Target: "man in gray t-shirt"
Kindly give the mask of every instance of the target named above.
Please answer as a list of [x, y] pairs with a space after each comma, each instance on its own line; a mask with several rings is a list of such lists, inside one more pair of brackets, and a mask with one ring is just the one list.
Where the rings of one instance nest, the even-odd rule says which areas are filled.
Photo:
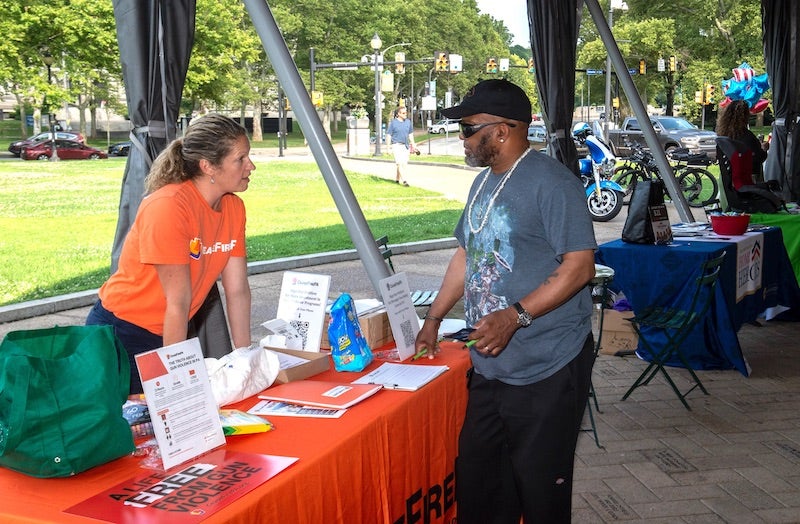
[[468, 407], [459, 440], [459, 454], [456, 466], [456, 496], [459, 524], [498, 522], [570, 522], [574, 452], [589, 391], [589, 381], [594, 354], [591, 333], [591, 297], [587, 285], [594, 275], [595, 238], [581, 183], [565, 166], [529, 148], [526, 133], [532, 116], [528, 96], [517, 86], [505, 80], [486, 80], [473, 87], [459, 105], [442, 111], [445, 117], [460, 119], [467, 165], [488, 167], [475, 178], [455, 233], [459, 244], [417, 339], [417, 350], [435, 348], [438, 324], [460, 298], [464, 300], [467, 325], [472, 328], [470, 354], [473, 366], [470, 374]]

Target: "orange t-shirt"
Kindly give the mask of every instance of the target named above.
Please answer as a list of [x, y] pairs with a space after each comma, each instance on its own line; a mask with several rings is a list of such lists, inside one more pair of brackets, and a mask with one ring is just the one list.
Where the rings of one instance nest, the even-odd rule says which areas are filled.
[[118, 317], [159, 335], [163, 335], [163, 323], [166, 306], [166, 299], [154, 264], [189, 264], [192, 291], [190, 319], [199, 309], [230, 257], [246, 257], [245, 234], [245, 210], [243, 201], [234, 194], [225, 194], [220, 201], [220, 211], [213, 211], [191, 181], [178, 184], [171, 184], [161, 188], [143, 199], [122, 249], [117, 270], [99, 290], [99, 296], [104, 307]]

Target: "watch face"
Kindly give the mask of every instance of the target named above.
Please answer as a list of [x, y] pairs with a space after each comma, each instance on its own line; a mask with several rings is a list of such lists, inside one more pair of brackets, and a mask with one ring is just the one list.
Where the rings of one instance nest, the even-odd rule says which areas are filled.
[[521, 312], [523, 313], [519, 313], [518, 319], [517, 323], [524, 327], [527, 327], [531, 325], [533, 321], [532, 315], [526, 311]]

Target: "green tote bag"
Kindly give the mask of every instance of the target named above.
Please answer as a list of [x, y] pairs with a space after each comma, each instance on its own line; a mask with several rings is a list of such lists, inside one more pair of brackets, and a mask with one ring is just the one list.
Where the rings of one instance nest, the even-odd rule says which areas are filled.
[[131, 453], [134, 449], [131, 429], [122, 415], [122, 406], [129, 393], [130, 368], [126, 352], [110, 326], [58, 326], [51, 328], [9, 332], [0, 345], [0, 465], [35, 477], [62, 477], [72, 475]]

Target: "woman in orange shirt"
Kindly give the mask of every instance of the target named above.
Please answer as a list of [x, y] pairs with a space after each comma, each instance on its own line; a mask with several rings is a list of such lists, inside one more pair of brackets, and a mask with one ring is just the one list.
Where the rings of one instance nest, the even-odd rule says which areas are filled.
[[250, 174], [255, 168], [249, 156], [250, 146], [245, 129], [228, 117], [211, 113], [192, 122], [183, 138], [176, 139], [158, 156], [145, 180], [146, 195], [139, 207], [136, 218], [124, 242], [117, 271], [99, 289], [99, 299], [89, 314], [86, 324], [111, 324], [128, 353], [131, 364], [131, 393], [140, 393], [142, 389], [133, 355], [186, 340], [189, 323], [220, 276], [225, 294], [229, 327], [235, 348], [251, 345], [250, 324], [251, 295], [247, 275], [245, 236], [245, 208], [242, 200], [233, 193], [247, 190]]

